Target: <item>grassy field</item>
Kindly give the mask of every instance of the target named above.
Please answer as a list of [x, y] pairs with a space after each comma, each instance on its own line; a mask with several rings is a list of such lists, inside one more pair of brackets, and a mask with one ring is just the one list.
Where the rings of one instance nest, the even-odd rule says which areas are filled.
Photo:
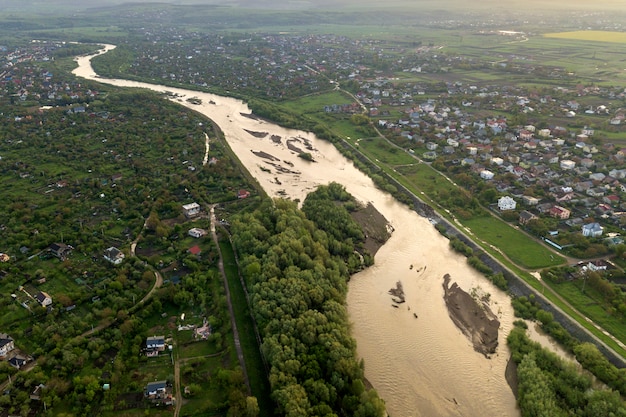
[[504, 222], [491, 216], [485, 217], [475, 217], [469, 220], [461, 220], [462, 224], [469, 228], [474, 234], [504, 253], [514, 262], [529, 269], [537, 269], [552, 266], [562, 265], [564, 261], [563, 257], [552, 253], [549, 249], [538, 243], [535, 240]]
[[[602, 300], [602, 296], [598, 294], [581, 280], [576, 281], [570, 281], [557, 284], [547, 283], [562, 297], [577, 308], [581, 314], [592, 319], [597, 324], [621, 341], [626, 341], [626, 327], [623, 320], [608, 314]], [[612, 343], [613, 348], [620, 352], [624, 353], [624, 350], [617, 347]]]

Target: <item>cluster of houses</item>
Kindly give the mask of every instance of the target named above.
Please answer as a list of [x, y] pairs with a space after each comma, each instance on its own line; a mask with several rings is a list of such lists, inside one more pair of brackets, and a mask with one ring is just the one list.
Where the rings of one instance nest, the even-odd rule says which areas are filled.
[[[32, 43], [26, 46], [18, 47], [12, 50], [5, 49], [0, 51], [3, 63], [0, 67], [0, 88], [11, 84], [15, 92], [14, 99], [21, 101], [34, 100], [43, 105], [52, 105], [88, 102], [99, 97], [99, 92], [85, 87], [78, 81], [69, 83], [55, 81], [54, 74], [47, 70], [36, 71], [29, 63], [34, 62], [45, 63], [52, 60], [53, 52], [64, 47], [63, 43], [42, 41]], [[16, 117], [17, 122], [23, 117]]]
[[0, 333], [0, 360], [6, 360], [10, 365], [19, 370], [27, 364], [32, 361], [31, 357], [22, 355], [19, 351], [15, 346], [14, 339], [6, 334]]

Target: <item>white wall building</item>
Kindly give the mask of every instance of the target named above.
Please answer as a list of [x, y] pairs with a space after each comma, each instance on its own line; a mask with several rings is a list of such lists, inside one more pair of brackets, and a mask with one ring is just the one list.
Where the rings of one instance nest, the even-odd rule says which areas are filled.
[[512, 198], [509, 196], [502, 196], [498, 201], [498, 207], [500, 211], [514, 210], [516, 207], [516, 201]]

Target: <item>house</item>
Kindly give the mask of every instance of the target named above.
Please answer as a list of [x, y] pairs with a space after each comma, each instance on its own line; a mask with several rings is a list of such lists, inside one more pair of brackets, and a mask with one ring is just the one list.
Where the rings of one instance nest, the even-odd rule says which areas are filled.
[[603, 271], [607, 269], [608, 265], [605, 261], [601, 260], [596, 260], [592, 261], [588, 261], [590, 262], [586, 265], [589, 270], [596, 271]]
[[576, 164], [574, 161], [570, 160], [561, 160], [560, 163], [560, 168], [564, 170], [571, 170], [575, 168]]
[[52, 243], [48, 248], [49, 252], [53, 254], [52, 255], [61, 260], [65, 260], [70, 254], [73, 247], [69, 245], [67, 245], [63, 243]]
[[498, 201], [498, 207], [500, 211], [514, 210], [516, 207], [516, 203], [514, 199], [508, 196], [502, 196]]
[[204, 236], [207, 235], [207, 231], [203, 229], [197, 228], [193, 228], [188, 231], [188, 235], [195, 238], [199, 238]]
[[237, 198], [240, 199], [244, 199], [250, 196], [250, 192], [244, 189], [240, 189], [237, 194]]
[[195, 245], [188, 249], [188, 252], [192, 254], [193, 255], [200, 255], [201, 251], [201, 248], [197, 245]]
[[0, 358], [2, 358], [6, 357], [8, 353], [14, 349], [15, 349], [14, 342], [14, 341], [11, 337], [6, 334], [0, 334]]
[[519, 219], [519, 223], [523, 225], [527, 224], [532, 220], [538, 219], [538, 217], [529, 211], [523, 210], [524, 211], [520, 212]]
[[19, 370], [20, 369], [26, 365], [28, 361], [28, 359], [20, 355], [16, 355], [8, 360], [8, 363], [12, 366]]
[[601, 236], [603, 232], [603, 228], [596, 222], [592, 223], [586, 224], [582, 226], [582, 232], [583, 236], [588, 237], [597, 237]]
[[539, 203], [539, 199], [535, 197], [531, 196], [524, 195], [523, 197], [522, 195], [522, 201], [527, 205], [536, 205]]
[[114, 265], [118, 265], [123, 261], [125, 257], [124, 253], [115, 247], [110, 247], [104, 251], [104, 259], [114, 264]]
[[480, 176], [482, 179], [489, 180], [493, 179], [494, 175], [494, 173], [488, 170], [483, 170], [480, 172]]
[[186, 204], [182, 206], [185, 217], [190, 218], [199, 215], [201, 209], [199, 204], [195, 202], [187, 204]]
[[156, 399], [163, 398], [162, 396], [166, 394], [167, 382], [164, 380], [158, 381], [152, 382], [147, 384], [144, 393], [144, 397], [151, 399]]
[[146, 347], [145, 349], [147, 356], [157, 356], [159, 352], [164, 351], [166, 346], [165, 341], [165, 336], [152, 336], [146, 338]]
[[551, 207], [548, 212], [550, 216], [560, 219], [564, 220], [569, 218], [571, 213], [571, 211], [563, 207], [556, 205], [552, 207]]
[[35, 296], [36, 301], [43, 307], [46, 307], [52, 304], [52, 299], [50, 295], [45, 292], [39, 291]]

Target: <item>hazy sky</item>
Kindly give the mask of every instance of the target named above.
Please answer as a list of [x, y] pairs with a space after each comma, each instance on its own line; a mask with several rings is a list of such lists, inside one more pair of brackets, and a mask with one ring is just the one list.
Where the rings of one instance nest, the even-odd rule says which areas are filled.
[[496, 7], [500, 9], [507, 8], [518, 10], [542, 8], [540, 9], [560, 9], [564, 10], [585, 8], [591, 10], [598, 8], [621, 10], [626, 9], [626, 0], [604, 0], [600, 2], [587, 0], [386, 0], [382, 2], [378, 0], [162, 0], [158, 1], [150, 0], [100, 0], [96, 1], [74, 0], [0, 0], [0, 13], [7, 10], [18, 10], [57, 7], [61, 9], [75, 10], [128, 3], [159, 3], [182, 4], [214, 4], [244, 7], [282, 8], [293, 9], [347, 7], [397, 7], [437, 9], [466, 9], [471, 8], [482, 9]]

